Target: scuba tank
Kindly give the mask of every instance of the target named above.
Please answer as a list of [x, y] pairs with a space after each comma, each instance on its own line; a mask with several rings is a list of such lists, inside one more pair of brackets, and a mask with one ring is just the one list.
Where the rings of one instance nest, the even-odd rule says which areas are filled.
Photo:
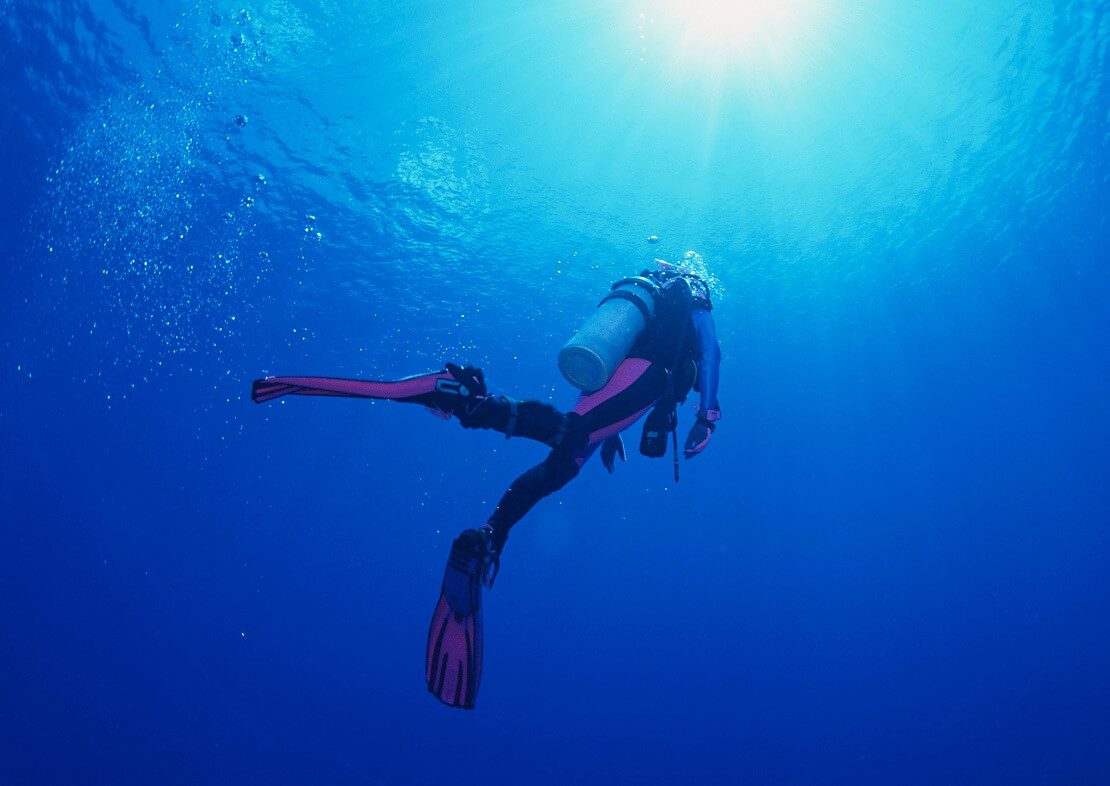
[[[683, 304], [690, 302], [697, 305], [689, 306], [712, 309], [708, 287], [703, 278], [658, 259], [658, 270], [645, 270], [639, 276], [623, 279], [613, 284], [610, 291], [600, 302], [597, 309], [558, 353], [558, 367], [569, 383], [586, 393], [592, 393], [604, 387], [641, 335], [657, 317], [663, 314], [673, 315], [674, 284], [683, 284]], [[663, 362], [671, 361], [669, 355]]]
[[655, 300], [659, 295], [659, 285], [644, 276], [623, 279], [613, 284], [611, 290], [600, 302], [597, 309], [560, 351], [557, 360], [559, 369], [568, 382], [587, 393], [599, 390], [609, 381], [619, 364], [626, 358], [636, 339], [655, 315]]

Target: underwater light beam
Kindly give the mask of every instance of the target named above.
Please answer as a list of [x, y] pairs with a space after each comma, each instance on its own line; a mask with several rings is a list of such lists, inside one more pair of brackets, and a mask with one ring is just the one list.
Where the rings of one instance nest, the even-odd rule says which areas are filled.
[[681, 29], [681, 46], [683, 59], [693, 63], [708, 64], [723, 68], [738, 67], [747, 72], [772, 71], [782, 73], [796, 67], [798, 59], [813, 48], [827, 18], [826, 0], [667, 0], [663, 17]]

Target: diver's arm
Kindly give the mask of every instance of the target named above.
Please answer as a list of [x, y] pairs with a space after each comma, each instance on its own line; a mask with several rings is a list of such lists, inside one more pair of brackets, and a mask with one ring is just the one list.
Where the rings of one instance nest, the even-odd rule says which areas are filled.
[[699, 411], [719, 410], [718, 394], [719, 372], [721, 357], [714, 321], [710, 312], [703, 309], [695, 309], [691, 315], [696, 332], [699, 352], [698, 375], [700, 392]]
[[690, 431], [685, 443], [684, 456], [689, 459], [701, 453], [707, 446], [721, 416], [717, 394], [721, 354], [716, 337], [715, 324], [708, 310], [696, 309], [691, 315], [696, 331], [700, 358], [698, 362], [700, 399], [697, 419]]

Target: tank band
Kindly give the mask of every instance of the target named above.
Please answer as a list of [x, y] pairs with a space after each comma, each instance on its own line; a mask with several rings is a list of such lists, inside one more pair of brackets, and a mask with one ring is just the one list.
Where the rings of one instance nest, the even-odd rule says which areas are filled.
[[624, 299], [634, 304], [640, 311], [644, 318], [645, 324], [651, 321], [652, 315], [647, 306], [641, 298], [630, 292], [625, 290], [617, 290], [608, 294], [600, 301], [599, 306], [612, 299]]

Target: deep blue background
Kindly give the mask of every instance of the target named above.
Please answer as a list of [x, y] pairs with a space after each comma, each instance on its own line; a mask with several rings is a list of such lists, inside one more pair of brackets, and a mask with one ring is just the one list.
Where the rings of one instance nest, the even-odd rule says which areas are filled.
[[[1109, 18], [1101, 2], [949, 5], [921, 13], [886, 3], [794, 4], [809, 16], [762, 34], [794, 57], [772, 58], [746, 39], [717, 44], [667, 4], [482, 2], [464, 12], [422, 3], [252, 3], [0, 2], [0, 166], [5, 184], [0, 496], [1, 780], [6, 783], [799, 783], [1104, 783], [1110, 780], [1110, 556], [1107, 151]], [[453, 713], [426, 695], [421, 672], [425, 631], [452, 535], [483, 520], [509, 481], [544, 454], [540, 446], [462, 430], [398, 406], [322, 399], [251, 405], [249, 380], [270, 372], [394, 378], [461, 357], [482, 363], [499, 391], [572, 403], [553, 356], [613, 278], [695, 247], [717, 277], [724, 419], [707, 452], [671, 483], [668, 464], [634, 456], [611, 477], [594, 465], [515, 529], [496, 590], [487, 595], [486, 669], [477, 710]]]

